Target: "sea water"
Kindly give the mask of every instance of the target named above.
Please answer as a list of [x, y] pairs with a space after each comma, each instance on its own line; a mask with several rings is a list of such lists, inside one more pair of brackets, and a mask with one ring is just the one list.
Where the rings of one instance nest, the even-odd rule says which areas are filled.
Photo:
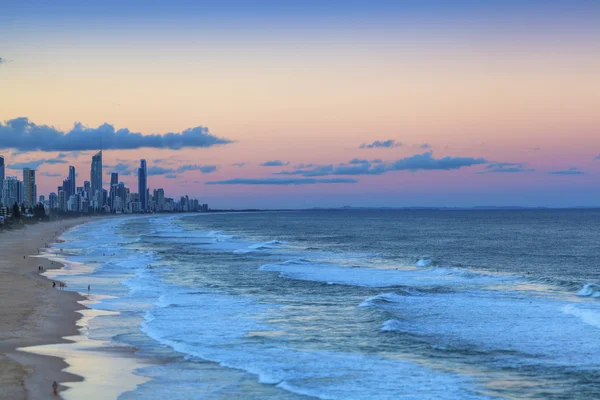
[[212, 214], [158, 215], [101, 220], [71, 229], [54, 250], [92, 269], [59, 277], [73, 290], [109, 296], [92, 307], [119, 313], [94, 318], [89, 324], [89, 337], [134, 346], [137, 355], [153, 361], [153, 365], [135, 372], [151, 379], [132, 391], [121, 394], [120, 399], [294, 399], [298, 398], [347, 399], [600, 398], [600, 210], [374, 211], [349, 210]]

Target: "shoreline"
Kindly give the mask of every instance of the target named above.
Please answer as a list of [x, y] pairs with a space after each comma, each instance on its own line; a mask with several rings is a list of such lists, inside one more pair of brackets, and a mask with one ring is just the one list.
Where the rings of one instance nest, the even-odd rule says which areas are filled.
[[[27, 226], [22, 229], [0, 233], [0, 254], [4, 254], [0, 261], [0, 305], [0, 385], [3, 389], [0, 395], [0, 399], [41, 399], [54, 398], [51, 384], [55, 381], [59, 383], [59, 393], [69, 387], [62, 382], [82, 382], [84, 377], [65, 371], [69, 366], [64, 358], [52, 355], [43, 355], [17, 350], [24, 347], [73, 343], [72, 337], [79, 335], [78, 323], [83, 317], [81, 312], [87, 308], [81, 302], [87, 299], [76, 292], [58, 290], [52, 287], [51, 280], [41, 274], [46, 271], [60, 269], [64, 266], [61, 262], [42, 257], [40, 250], [58, 241], [59, 236], [67, 230], [76, 226], [101, 219], [106, 217], [81, 217], [73, 219], [45, 222]], [[41, 266], [45, 269], [41, 272], [37, 266]]]

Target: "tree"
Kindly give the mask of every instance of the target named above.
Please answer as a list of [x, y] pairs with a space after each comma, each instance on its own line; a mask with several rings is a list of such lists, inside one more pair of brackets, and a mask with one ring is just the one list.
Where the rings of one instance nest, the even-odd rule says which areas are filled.
[[42, 203], [38, 203], [33, 209], [33, 213], [36, 219], [43, 219], [46, 217], [45, 208], [43, 204]]
[[12, 218], [15, 219], [20, 219], [21, 217], [21, 215], [19, 207], [17, 203], [15, 202], [12, 208]]

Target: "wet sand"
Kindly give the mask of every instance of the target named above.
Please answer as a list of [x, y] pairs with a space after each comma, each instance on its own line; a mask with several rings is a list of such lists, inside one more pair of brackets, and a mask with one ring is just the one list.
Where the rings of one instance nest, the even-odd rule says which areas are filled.
[[[76, 225], [92, 221], [96, 217], [84, 217], [80, 218], [40, 223], [29, 225], [22, 229], [0, 232], [0, 399], [41, 399], [56, 398], [52, 392], [52, 382], [81, 381], [81, 377], [63, 371], [68, 365], [62, 358], [41, 355], [18, 351], [17, 348], [55, 343], [68, 343], [63, 337], [77, 335], [78, 331], [76, 324], [81, 315], [75, 311], [84, 309], [84, 305], [77, 303], [84, 298], [77, 293], [58, 290], [52, 287], [51, 281], [41, 275], [38, 266], [43, 266], [47, 270], [63, 267], [58, 262], [37, 257], [38, 251], [55, 241], [63, 231]], [[65, 386], [61, 385], [59, 390], [65, 390]]]

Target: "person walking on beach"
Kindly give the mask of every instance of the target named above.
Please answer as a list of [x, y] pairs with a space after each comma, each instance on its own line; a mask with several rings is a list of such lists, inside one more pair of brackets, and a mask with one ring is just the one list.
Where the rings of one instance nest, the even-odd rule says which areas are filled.
[[52, 385], [54, 395], [58, 395], [58, 385], [56, 381], [54, 381]]
[[90, 285], [88, 285], [88, 294], [90, 291]]
[[56, 282], [53, 282], [53, 286], [51, 287], [55, 288], [56, 286]]

